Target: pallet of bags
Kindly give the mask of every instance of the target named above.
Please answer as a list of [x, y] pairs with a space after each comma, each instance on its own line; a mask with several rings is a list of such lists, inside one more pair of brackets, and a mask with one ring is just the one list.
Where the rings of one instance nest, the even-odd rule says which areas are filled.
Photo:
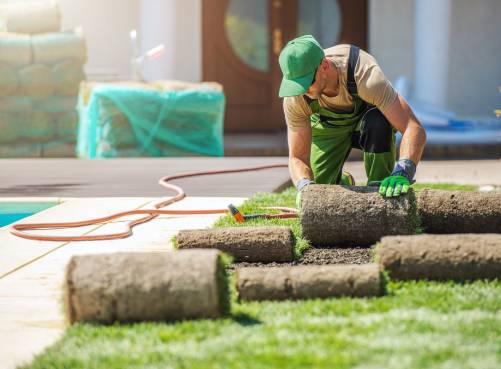
[[21, 143], [27, 146], [38, 145], [36, 150], [28, 149], [25, 156], [33, 156], [38, 153], [44, 156], [75, 156], [78, 117], [76, 108], [79, 85], [85, 78], [83, 67], [86, 61], [86, 46], [83, 37], [74, 32], [47, 33], [33, 36], [5, 32], [0, 34], [0, 128], [4, 133], [0, 138], [0, 143], [5, 146], [1, 157], [7, 156], [5, 147], [11, 147], [13, 153], [20, 154], [17, 146]]
[[225, 97], [221, 85], [213, 83], [160, 82], [144, 84], [134, 83], [82, 84], [79, 97], [79, 127], [77, 153], [81, 158], [133, 157], [152, 156], [156, 157], [197, 156], [223, 156], [223, 124]]

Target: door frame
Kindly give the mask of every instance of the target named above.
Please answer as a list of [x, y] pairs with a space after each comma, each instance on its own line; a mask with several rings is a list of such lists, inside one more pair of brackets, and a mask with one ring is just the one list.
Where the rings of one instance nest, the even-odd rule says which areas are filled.
[[[228, 111], [239, 107], [227, 103], [225, 118], [225, 132], [258, 132], [284, 130], [286, 126], [282, 108], [282, 101], [277, 95], [282, 78], [282, 74], [278, 62], [279, 54], [286, 42], [297, 36], [298, 0], [268, 0], [269, 22], [268, 33], [269, 43], [269, 71], [265, 73], [253, 69], [245, 64], [235, 52], [227, 37], [221, 37], [217, 35], [226, 35], [224, 27], [224, 16], [230, 0], [202, 0], [202, 77], [204, 81], [213, 81], [218, 82], [218, 60], [230, 60], [232, 69], [236, 70], [239, 74], [263, 84], [270, 83], [270, 91], [268, 91], [269, 103], [268, 107], [256, 104], [256, 116], [255, 121], [260, 123], [249, 126], [239, 126], [237, 122], [228, 122], [226, 118], [236, 116]], [[338, 43], [351, 43], [355, 44], [363, 49], [367, 49], [368, 29], [368, 7], [367, 0], [338, 0], [341, 13], [341, 33]], [[228, 86], [223, 86], [227, 95], [234, 92], [227, 90]]]

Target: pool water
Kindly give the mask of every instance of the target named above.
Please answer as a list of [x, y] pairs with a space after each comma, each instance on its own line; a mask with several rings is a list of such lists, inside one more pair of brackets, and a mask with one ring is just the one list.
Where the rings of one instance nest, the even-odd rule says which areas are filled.
[[59, 204], [56, 202], [0, 202], [0, 227], [6, 226], [19, 220], [54, 206]]

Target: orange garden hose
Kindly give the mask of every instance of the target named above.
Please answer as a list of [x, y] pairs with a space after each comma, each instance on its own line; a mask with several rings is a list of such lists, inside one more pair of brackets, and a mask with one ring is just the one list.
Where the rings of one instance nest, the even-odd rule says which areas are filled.
[[[147, 222], [155, 218], [159, 215], [185, 215], [208, 214], [225, 214], [230, 211], [226, 209], [196, 210], [160, 210], [169, 205], [182, 200], [186, 197], [184, 190], [180, 187], [167, 182], [176, 179], [205, 175], [245, 172], [267, 169], [287, 167], [286, 163], [269, 165], [235, 169], [223, 170], [215, 170], [192, 172], [169, 176], [164, 177], [159, 180], [159, 184], [167, 189], [175, 191], [177, 194], [168, 200], [160, 202], [154, 205], [155, 209], [151, 209], [131, 210], [117, 213], [107, 216], [83, 221], [60, 223], [45, 223], [15, 224], [10, 227], [10, 231], [13, 235], [27, 239], [43, 241], [87, 241], [119, 239], [128, 237], [132, 235], [132, 228], [137, 225]], [[147, 216], [136, 220], [130, 221], [127, 225], [127, 230], [123, 232], [103, 235], [69, 236], [36, 235], [22, 232], [28, 230], [37, 230], [58, 229], [79, 227], [103, 223], [126, 216], [136, 214], [147, 214]], [[277, 218], [295, 218], [298, 216], [297, 209], [284, 207], [266, 207], [265, 209], [281, 211], [277, 214], [265, 214], [262, 216], [268, 219]]]

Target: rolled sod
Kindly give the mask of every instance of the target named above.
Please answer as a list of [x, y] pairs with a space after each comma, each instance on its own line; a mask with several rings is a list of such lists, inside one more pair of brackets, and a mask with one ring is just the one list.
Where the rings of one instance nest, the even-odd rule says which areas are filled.
[[388, 235], [400, 235], [415, 234], [419, 224], [415, 202], [415, 197], [412, 188], [407, 194], [392, 198], [385, 198], [378, 194], [378, 187], [347, 186], [329, 185], [313, 185], [306, 186], [303, 191], [300, 217], [303, 236], [316, 246], [333, 246], [372, 245], [382, 237]]
[[192, 230], [182, 230], [178, 233], [177, 240], [178, 249], [200, 248], [205, 249], [209, 248], [221, 250], [229, 254], [238, 262], [260, 262], [264, 263], [277, 262], [290, 262], [294, 260], [294, 252], [295, 238], [290, 228], [286, 227], [231, 227], [227, 228], [223, 228]]
[[262, 268], [257, 267], [247, 268], [241, 268], [237, 270], [237, 287], [239, 299], [260, 301], [267, 300], [273, 300], [325, 298], [345, 296], [362, 297], [378, 296], [384, 294], [384, 284], [378, 264], [366, 264], [364, 265], [334, 265], [312, 266], [276, 267]]
[[442, 280], [450, 279], [457, 280], [488, 279], [501, 278], [501, 235], [495, 234], [427, 235], [399, 236], [384, 237], [376, 248], [380, 264], [388, 272], [391, 278], [405, 280], [419, 279]]
[[501, 192], [474, 192], [456, 191], [434, 190], [427, 189], [421, 191], [418, 196], [418, 209], [421, 219], [423, 227], [426, 233], [440, 234], [463, 233], [501, 233]]
[[199, 318], [216, 318], [227, 314], [229, 310], [229, 290], [225, 267], [218, 250], [183, 250], [182, 251], [161, 253], [127, 253], [74, 256], [68, 264], [66, 274], [66, 294], [68, 315], [70, 322], [90, 322], [111, 323], [117, 321], [168, 321]]

